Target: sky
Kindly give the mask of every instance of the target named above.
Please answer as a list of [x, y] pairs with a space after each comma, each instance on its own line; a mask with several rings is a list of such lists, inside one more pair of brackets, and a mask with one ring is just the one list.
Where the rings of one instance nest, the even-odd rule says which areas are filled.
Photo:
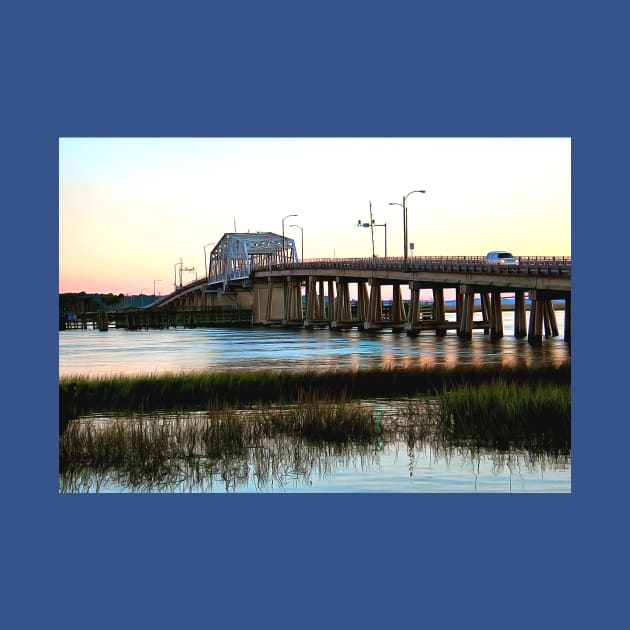
[[[427, 190], [407, 197], [408, 235], [416, 256], [484, 256], [489, 250], [506, 249], [518, 256], [571, 255], [571, 138], [59, 138], [59, 292], [147, 294], [172, 292], [176, 265], [195, 270], [183, 273], [184, 284], [204, 275], [204, 258], [226, 232], [269, 231], [281, 234], [284, 220], [285, 236], [294, 238], [298, 254], [306, 258], [361, 257], [372, 256], [371, 230], [357, 227], [357, 221], [369, 222], [371, 203], [374, 222], [387, 225], [387, 255], [403, 256], [403, 223], [401, 206], [403, 196], [414, 190]], [[374, 230], [375, 254], [384, 256], [385, 228], [379, 227]]]

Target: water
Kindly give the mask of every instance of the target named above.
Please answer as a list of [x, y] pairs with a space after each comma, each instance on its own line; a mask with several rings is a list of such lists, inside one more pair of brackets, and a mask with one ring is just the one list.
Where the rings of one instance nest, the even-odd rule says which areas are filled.
[[[385, 331], [369, 334], [355, 330], [335, 332], [324, 329], [311, 330], [271, 328], [209, 328], [126, 331], [125, 329], [59, 331], [59, 371], [61, 376], [85, 374], [89, 376], [149, 373], [270, 369], [281, 370], [477, 365], [533, 366], [557, 365], [570, 361], [570, 345], [563, 340], [563, 316], [558, 313], [559, 337], [544, 340], [541, 347], [533, 347], [525, 340], [512, 338], [512, 313], [504, 313], [504, 339], [493, 341], [480, 330], [473, 331], [472, 341], [460, 340], [452, 330], [443, 338], [426, 331], [416, 337]], [[505, 452], [483, 446], [445, 444], [430, 438], [410, 440], [403, 436], [389, 443], [358, 446], [347, 445], [344, 449], [283, 442], [268, 443], [263, 450], [253, 449], [239, 460], [219, 462], [198, 461], [195, 468], [181, 468], [175, 477], [152, 484], [133, 483], [116, 473], [90, 474], [60, 481], [60, 490], [66, 492], [377, 492], [504, 493], [527, 492], [571, 492], [571, 453], [548, 453], [521, 444]], [[393, 401], [379, 401], [380, 406], [392, 407]]]
[[[571, 476], [570, 454], [535, 454], [522, 447], [505, 453], [490, 449], [461, 447], [441, 448], [423, 442], [413, 446], [399, 442], [378, 450], [364, 447], [337, 451], [331, 448], [312, 448], [302, 455], [297, 466], [295, 458], [296, 444], [267, 446], [269, 461], [261, 467], [260, 457], [227, 462], [203, 462], [197, 467], [184, 465], [166, 480], [130, 483], [128, 478], [115, 472], [79, 475], [60, 484], [60, 491], [115, 493], [126, 492], [211, 493], [561, 493], [570, 492]], [[291, 458], [281, 459], [277, 451], [291, 453]]]
[[475, 330], [471, 341], [462, 340], [451, 330], [442, 338], [428, 331], [414, 337], [385, 330], [377, 333], [367, 333], [356, 330], [337, 332], [322, 328], [313, 330], [272, 328], [179, 328], [130, 331], [112, 328], [105, 332], [94, 330], [65, 330], [59, 332], [59, 371], [61, 376], [82, 374], [101, 375], [176, 372], [273, 369], [277, 370], [328, 369], [431, 366], [484, 365], [526, 366], [557, 365], [570, 360], [570, 345], [563, 340], [563, 313], [557, 317], [560, 336], [544, 340], [541, 346], [533, 347], [524, 339], [516, 339], [510, 334], [513, 329], [513, 314], [507, 311], [504, 315], [504, 338], [494, 341], [480, 330]]

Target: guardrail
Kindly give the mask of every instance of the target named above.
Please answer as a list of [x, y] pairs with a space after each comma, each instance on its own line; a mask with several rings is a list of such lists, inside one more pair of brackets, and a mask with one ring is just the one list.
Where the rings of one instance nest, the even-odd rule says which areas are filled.
[[[251, 274], [260, 271], [295, 271], [313, 269], [394, 271], [417, 272], [485, 273], [535, 275], [558, 275], [564, 277], [571, 277], [571, 256], [520, 256], [518, 265], [488, 264], [485, 256], [423, 256], [410, 258], [406, 261], [401, 257], [325, 258], [312, 258], [297, 262], [252, 265]], [[176, 289], [173, 293], [160, 297], [148, 306], [157, 306], [198, 285], [202, 286], [223, 281], [223, 276], [212, 276], [208, 278], [199, 278]], [[232, 274], [231, 279], [247, 279], [239, 272], [235, 272], [238, 277]]]
[[378, 257], [362, 258], [317, 258], [295, 263], [278, 263], [270, 265], [262, 265], [252, 266], [252, 273], [259, 271], [271, 271], [321, 269], [339, 269], [418, 272], [431, 271], [478, 273], [546, 274], [553, 272], [569, 276], [571, 271], [571, 257], [549, 257], [533, 256], [519, 257], [519, 265], [488, 264], [485, 257], [447, 256], [414, 257], [406, 261], [402, 258], [382, 258]]

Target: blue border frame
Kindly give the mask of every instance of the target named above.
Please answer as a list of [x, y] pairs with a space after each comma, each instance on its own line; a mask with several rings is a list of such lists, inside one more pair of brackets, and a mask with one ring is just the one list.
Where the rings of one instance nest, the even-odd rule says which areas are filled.
[[[199, 622], [218, 628], [273, 623], [274, 628], [391, 627], [402, 622], [435, 622], [454, 628], [480, 620], [487, 627], [565, 627], [573, 619], [608, 627], [620, 589], [609, 577], [625, 522], [611, 489], [620, 483], [610, 445], [609, 419], [620, 420], [613, 401], [624, 381], [587, 332], [586, 319], [601, 291], [587, 256], [603, 238], [617, 245], [607, 228], [620, 192], [622, 142], [617, 124], [626, 119], [620, 85], [628, 43], [614, 2], [598, 3], [597, 14], [569, 2], [514, 4], [502, 2], [242, 2], [112, 2], [102, 5], [68, 2], [5, 9], [3, 57], [18, 60], [6, 69], [5, 215], [9, 218], [4, 337], [9, 344], [4, 381], [10, 395], [6, 425], [5, 574], [9, 581], [4, 614], [27, 628], [63, 622], [65, 628], [180, 627]], [[63, 136], [218, 136], [572, 136], [573, 140], [574, 357], [574, 493], [566, 496], [190, 496], [59, 496], [56, 489], [57, 251], [58, 137]], [[625, 444], [614, 425], [615, 444]], [[595, 373], [585, 366], [605, 362]]]

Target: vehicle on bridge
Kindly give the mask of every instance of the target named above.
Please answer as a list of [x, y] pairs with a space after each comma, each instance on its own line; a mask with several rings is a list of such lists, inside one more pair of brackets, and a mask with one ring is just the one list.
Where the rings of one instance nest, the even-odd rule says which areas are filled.
[[511, 265], [518, 265], [520, 260], [507, 251], [499, 250], [488, 252], [486, 257], [486, 261], [488, 264]]

